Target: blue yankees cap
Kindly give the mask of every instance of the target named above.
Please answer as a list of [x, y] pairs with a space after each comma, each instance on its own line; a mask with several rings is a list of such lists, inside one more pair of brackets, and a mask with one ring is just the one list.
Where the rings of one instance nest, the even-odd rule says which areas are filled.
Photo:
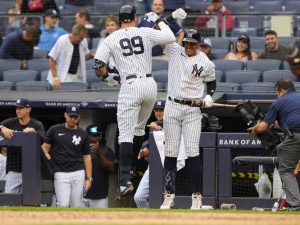
[[159, 100], [155, 102], [154, 109], [164, 109], [165, 107], [165, 101], [163, 100]]
[[30, 107], [30, 103], [28, 99], [19, 99], [17, 100], [15, 105], [17, 106], [15, 107]]
[[69, 106], [66, 108], [66, 112], [67, 114], [73, 116], [71, 115], [78, 116], [79, 116], [80, 110], [79, 106], [73, 105], [74, 106]]

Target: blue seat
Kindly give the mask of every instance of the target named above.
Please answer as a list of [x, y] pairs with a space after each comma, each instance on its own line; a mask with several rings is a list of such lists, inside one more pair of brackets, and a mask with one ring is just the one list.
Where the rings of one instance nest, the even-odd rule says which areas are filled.
[[199, 12], [204, 13], [206, 9], [210, 3], [209, 1], [202, 1], [196, 0], [190, 1], [186, 0], [185, 3], [185, 8], [189, 10], [190, 11], [195, 12]]
[[290, 79], [294, 81], [296, 81], [296, 77], [294, 76], [290, 70], [270, 70], [263, 72], [263, 82], [276, 83], [279, 79], [286, 78]]
[[43, 81], [21, 81], [16, 83], [16, 90], [19, 91], [46, 91], [50, 90], [51, 86], [50, 83]]
[[225, 74], [225, 82], [241, 84], [247, 83], [258, 82], [260, 79], [260, 73], [259, 71], [243, 70], [233, 70], [231, 71], [226, 71]]
[[87, 84], [89, 83], [77, 82], [65, 82], [61, 83], [61, 89], [59, 90], [64, 91], [87, 91], [89, 85]]
[[211, 37], [210, 39], [212, 44], [212, 49], [214, 50], [219, 49], [223, 49], [228, 50], [230, 42], [230, 39], [228, 38], [215, 38]]
[[240, 85], [235, 83], [223, 82], [217, 82], [216, 87], [216, 92], [237, 92], [239, 88]]
[[122, 0], [119, 1], [115, 0], [116, 1], [107, 2], [99, 1], [95, 1], [95, 9], [97, 13], [107, 14], [116, 14], [118, 13], [120, 8], [123, 4]]
[[254, 4], [254, 11], [257, 12], [271, 13], [276, 12], [281, 12], [282, 10], [282, 1], [256, 1]]
[[279, 40], [279, 42], [281, 45], [288, 46], [292, 45], [295, 41], [295, 38], [293, 37], [280, 37]]
[[287, 61], [284, 61], [283, 64], [283, 70], [290, 70], [290, 67]]
[[226, 54], [228, 53], [228, 50], [222, 49], [213, 49], [212, 52], [216, 57], [217, 61], [219, 59], [224, 59]]
[[100, 81], [98, 82], [94, 82], [90, 83], [90, 89], [94, 91], [112, 92], [119, 92], [121, 86], [120, 85], [116, 86], [110, 86], [105, 83], [106, 82]]
[[153, 76], [154, 80], [158, 83], [162, 83], [164, 84], [168, 83], [168, 71], [166, 70], [158, 70], [160, 71], [155, 71], [153, 72]]
[[167, 70], [168, 68], [168, 61], [164, 60], [153, 60], [152, 63], [152, 71], [154, 71]]
[[251, 37], [250, 40], [251, 47], [252, 51], [254, 49], [260, 49], [264, 50], [265, 48], [265, 41], [263, 37]]
[[274, 83], [262, 82], [257, 82], [255, 83], [246, 83], [241, 85], [241, 88], [242, 92], [254, 92], [261, 93], [266, 92], [275, 92]]
[[3, 80], [6, 81], [14, 82], [14, 83], [22, 81], [32, 81], [36, 80], [37, 76], [37, 71], [31, 70], [8, 70], [3, 72]]
[[222, 82], [223, 80], [223, 72], [221, 71], [216, 70], [215, 72], [215, 76], [216, 82]]
[[249, 5], [250, 7], [249, 1], [229, 1], [224, 3], [228, 9], [230, 9], [233, 13], [233, 14], [245, 12], [249, 12]]
[[48, 51], [43, 49], [34, 49], [33, 58], [34, 59], [46, 59], [48, 55]]
[[249, 16], [236, 16], [235, 22], [236, 26], [234, 27], [239, 28], [255, 28], [257, 29], [257, 33], [258, 35], [263, 33], [264, 18], [262, 16], [252, 15], [252, 17], [250, 12], [248, 15]]
[[9, 70], [16, 70], [20, 69], [21, 62], [20, 60], [10, 59], [0, 59], [0, 81], [3, 80], [3, 72]]
[[94, 68], [92, 68], [94, 61], [93, 59], [86, 61], [86, 70], [91, 70]]
[[251, 28], [234, 28], [231, 34], [232, 37], [239, 37], [241, 35], [246, 35], [252, 37], [258, 36], [257, 35], [257, 29], [255, 28], [249, 27]]
[[244, 65], [243, 61], [236, 60], [232, 60], [218, 59], [220, 60], [215, 60], [211, 61], [215, 64], [215, 70], [223, 71], [223, 74], [225, 71], [232, 70], [242, 70], [244, 66]]
[[43, 81], [47, 81], [47, 77], [48, 77], [49, 70], [44, 70], [41, 72], [40, 79], [38, 80]]
[[259, 59], [257, 60], [252, 60], [247, 62], [247, 70], [254, 70], [259, 71], [263, 73], [264, 71], [271, 70], [279, 70], [282, 62], [280, 60], [264, 59]]
[[89, 83], [98, 82], [102, 80], [102, 77], [98, 77], [96, 74], [96, 71], [94, 70], [87, 70], [86, 73], [86, 82]]
[[286, 0], [284, 4], [285, 7], [285, 11], [290, 12], [299, 12], [300, 10], [300, 1], [298, 0]]
[[13, 86], [13, 82], [7, 81], [0, 81], [0, 91], [7, 91], [12, 90]]
[[43, 70], [45, 70], [50, 69], [49, 62], [49, 60], [47, 59], [33, 59], [28, 61], [28, 68], [29, 70], [33, 70], [38, 71], [39, 76]]

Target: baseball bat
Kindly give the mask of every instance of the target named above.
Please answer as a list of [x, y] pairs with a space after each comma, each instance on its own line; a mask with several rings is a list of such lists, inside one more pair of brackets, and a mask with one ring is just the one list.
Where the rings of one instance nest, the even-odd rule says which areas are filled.
[[296, 166], [294, 170], [294, 175], [297, 176], [299, 172], [300, 168], [300, 160], [299, 160], [297, 165]]
[[234, 108], [238, 105], [225, 104], [219, 103], [212, 103], [212, 106], [217, 107], [233, 108]]

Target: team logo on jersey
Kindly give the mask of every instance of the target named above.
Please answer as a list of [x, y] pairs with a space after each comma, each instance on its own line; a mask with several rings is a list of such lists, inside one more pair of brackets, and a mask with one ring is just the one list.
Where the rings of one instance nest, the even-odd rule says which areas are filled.
[[197, 65], [196, 63], [194, 66], [193, 64], [193, 69], [192, 74], [196, 77], [200, 77], [201, 74], [204, 69], [202, 65], [198, 70]]
[[81, 140], [82, 140], [80, 136], [76, 137], [78, 136], [74, 135], [73, 135], [72, 139], [73, 137], [72, 143], [75, 145], [79, 145]]

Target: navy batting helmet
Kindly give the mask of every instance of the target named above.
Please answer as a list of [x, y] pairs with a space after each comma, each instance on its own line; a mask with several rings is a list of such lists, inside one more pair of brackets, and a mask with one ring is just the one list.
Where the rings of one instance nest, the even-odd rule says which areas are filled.
[[294, 74], [294, 75], [299, 76], [300, 76], [300, 41], [296, 41], [293, 46], [290, 52], [287, 56], [287, 60], [289, 64], [290, 68]]
[[124, 5], [120, 8], [119, 13], [119, 22], [126, 22], [124, 23], [130, 22], [135, 19], [136, 15], [136, 8], [134, 6], [128, 5]]
[[201, 37], [199, 31], [197, 29], [191, 28], [192, 29], [188, 29], [184, 31], [184, 37], [182, 41], [184, 44], [184, 42], [199, 43], [201, 41]]

